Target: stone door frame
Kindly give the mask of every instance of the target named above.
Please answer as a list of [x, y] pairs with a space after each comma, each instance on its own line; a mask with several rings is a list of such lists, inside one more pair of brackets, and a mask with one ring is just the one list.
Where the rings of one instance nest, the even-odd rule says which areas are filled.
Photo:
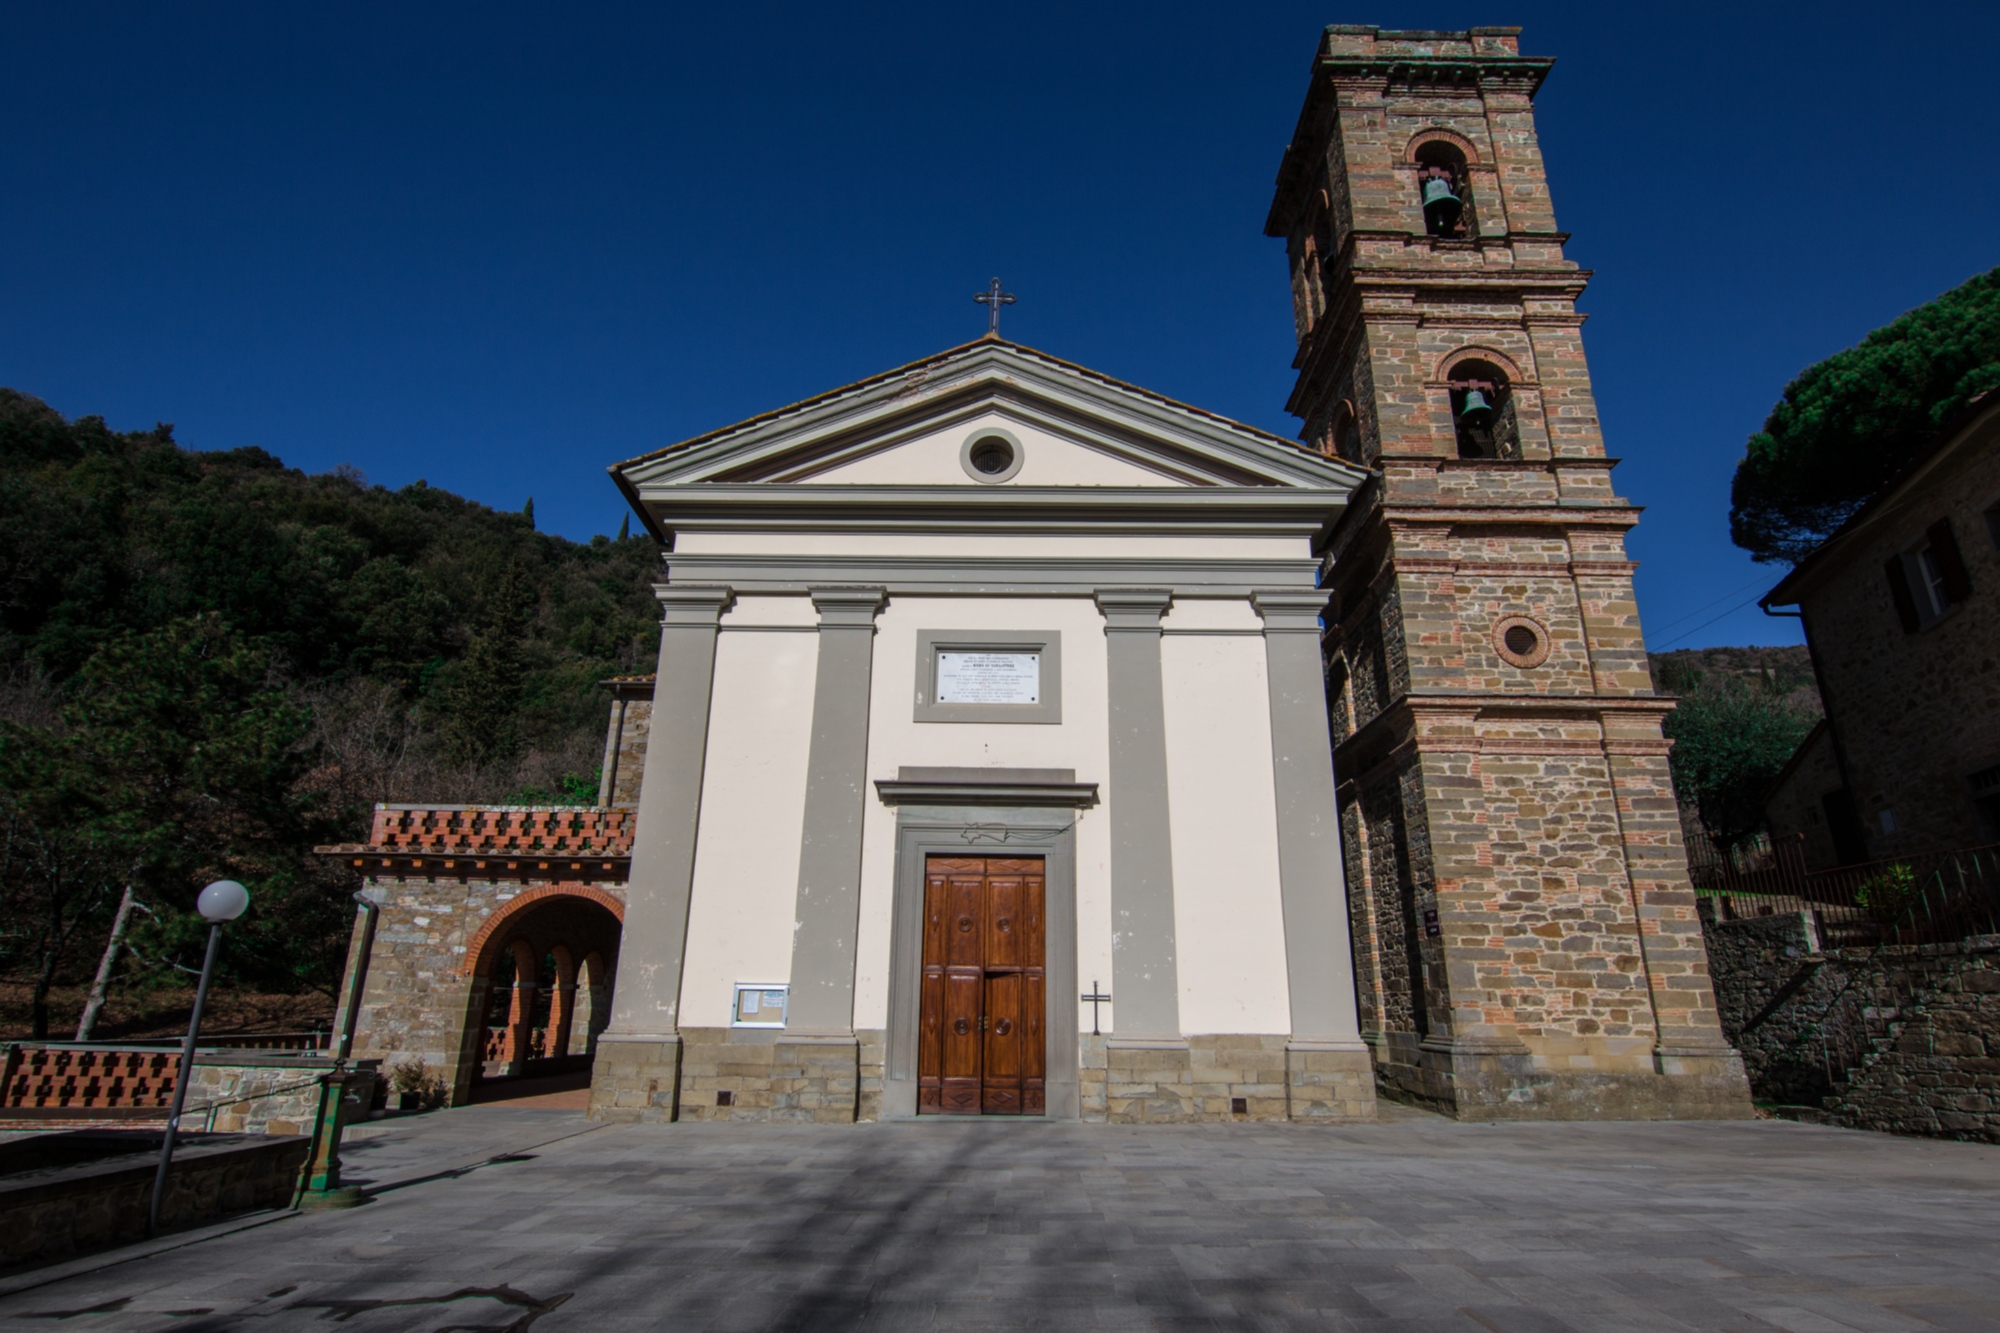
[[977, 804], [978, 796], [966, 794], [953, 798], [967, 803], [950, 805], [899, 804], [882, 1111], [883, 1120], [916, 1119], [925, 866], [929, 856], [1039, 856], [1045, 859], [1046, 1091], [1044, 1119], [1081, 1119], [1077, 989], [1077, 924], [1074, 827], [1077, 809]]

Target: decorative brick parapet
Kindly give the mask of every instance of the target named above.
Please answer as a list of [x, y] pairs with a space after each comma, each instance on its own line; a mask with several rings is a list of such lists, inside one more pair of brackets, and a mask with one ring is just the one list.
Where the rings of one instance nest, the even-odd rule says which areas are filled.
[[[121, 1046], [105, 1043], [7, 1043], [4, 1048], [4, 1079], [0, 1079], [0, 1128], [50, 1130], [103, 1126], [154, 1127], [165, 1125], [177, 1076], [179, 1051], [165, 1046]], [[322, 1079], [338, 1062], [323, 1054], [201, 1049], [197, 1054], [181, 1123], [186, 1130], [289, 1135], [309, 1133], [319, 1105]], [[341, 1109], [344, 1123], [366, 1118], [380, 1061], [350, 1061], [349, 1093]]]
[[525, 877], [624, 878], [628, 870], [637, 810], [596, 807], [437, 806], [377, 804], [368, 842], [318, 846], [315, 853], [347, 859], [353, 866], [378, 873], [399, 872], [410, 875], [439, 872]]

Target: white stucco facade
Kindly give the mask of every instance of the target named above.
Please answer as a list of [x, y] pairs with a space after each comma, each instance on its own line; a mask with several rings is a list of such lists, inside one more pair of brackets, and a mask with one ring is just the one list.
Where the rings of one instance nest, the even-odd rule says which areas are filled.
[[[1292, 1113], [1311, 1099], [1308, 1057], [1362, 1057], [1349, 982], [1299, 972], [1349, 967], [1339, 850], [1298, 813], [1332, 797], [1331, 761], [1317, 680], [1318, 546], [1361, 477], [1346, 465], [1018, 347], [990, 340], [621, 466], [614, 473], [668, 550], [663, 642], [614, 1014], [598, 1072], [624, 1088], [648, 1060], [675, 1067], [675, 1114], [733, 1113], [746, 1049], [763, 1043], [807, 1072], [742, 1092], [759, 1106], [838, 1110], [848, 1061], [856, 1116], [914, 1113], [920, 965], [924, 867], [939, 855], [1045, 867], [1049, 1115], [1118, 1114], [1124, 1067], [1156, 1066], [1157, 1118], [1212, 1118], [1250, 1095], [1203, 1096], [1200, 1087], [1253, 1090], [1267, 1109], [1274, 1076]], [[1012, 653], [1033, 672], [1006, 702], [936, 698], [948, 651]], [[790, 987], [783, 1030], [733, 1026], [737, 986]], [[1242, 1070], [1202, 1074], [1224, 1049]]]

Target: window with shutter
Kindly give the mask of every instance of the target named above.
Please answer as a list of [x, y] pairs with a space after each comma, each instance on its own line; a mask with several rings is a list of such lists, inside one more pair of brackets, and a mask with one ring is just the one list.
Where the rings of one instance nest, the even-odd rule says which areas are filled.
[[1920, 621], [1907, 570], [1904, 556], [1893, 556], [1886, 563], [1884, 572], [1891, 589], [1892, 599], [1900, 622], [1905, 633], [1915, 633], [1920, 627]]
[[1948, 607], [1965, 601], [1971, 593], [1970, 577], [1948, 517], [1942, 517], [1927, 530], [1928, 552], [1938, 573], [1938, 583], [1944, 606]]
[[1948, 518], [1942, 518], [1927, 528], [1923, 542], [1905, 553], [1892, 558], [1885, 567], [1898, 616], [1906, 632], [1914, 633], [1940, 621], [1970, 596], [1971, 580]]

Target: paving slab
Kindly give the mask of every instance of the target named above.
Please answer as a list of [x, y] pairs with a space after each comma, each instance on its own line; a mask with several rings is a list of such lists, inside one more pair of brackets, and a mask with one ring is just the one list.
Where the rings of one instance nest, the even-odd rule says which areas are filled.
[[594, 1127], [559, 1109], [477, 1107], [389, 1124], [351, 1152], [356, 1172], [395, 1186], [360, 1210], [289, 1218], [0, 1296], [0, 1327], [207, 1331], [338, 1327], [348, 1333], [825, 1329], [1310, 1329], [1487, 1333], [1776, 1333], [2000, 1329], [2000, 1147], [1894, 1138], [1784, 1122], [1468, 1125], [1416, 1115], [1358, 1127], [1235, 1125], [1162, 1128], [968, 1121], [831, 1127], [706, 1124]]

